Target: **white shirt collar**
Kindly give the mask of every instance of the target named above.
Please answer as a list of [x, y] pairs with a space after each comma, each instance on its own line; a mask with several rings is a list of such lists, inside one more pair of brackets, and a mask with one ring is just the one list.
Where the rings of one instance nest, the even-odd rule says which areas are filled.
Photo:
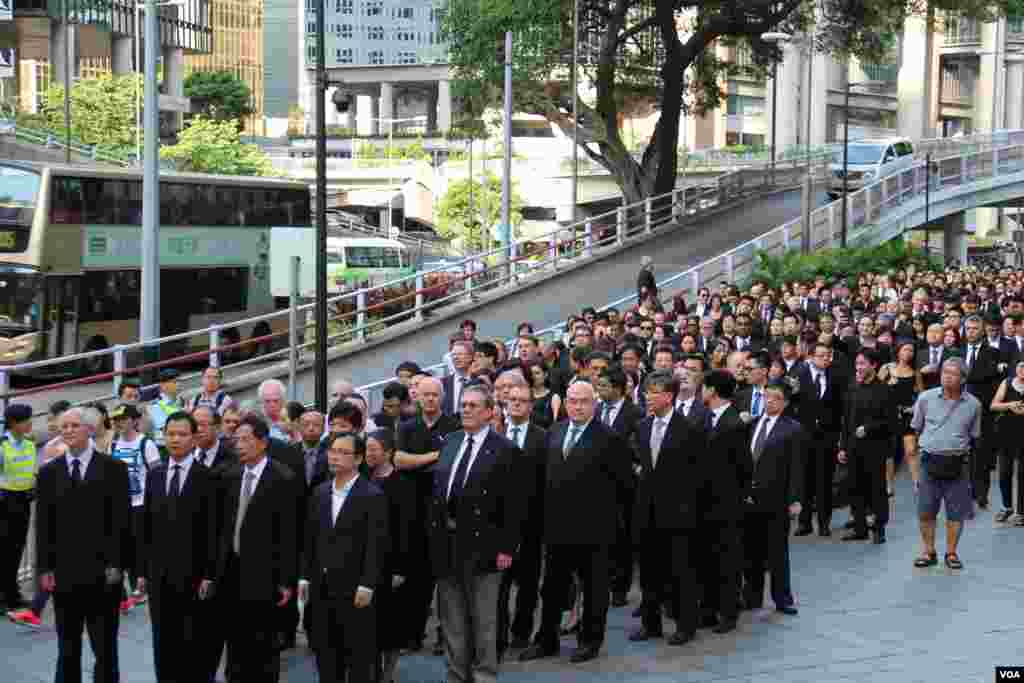
[[732, 405], [731, 402], [726, 402], [717, 408], [712, 410], [715, 421], [719, 420], [726, 410]]
[[255, 475], [254, 486], [258, 483], [266, 466], [269, 461], [269, 456], [265, 455], [261, 461], [255, 465], [249, 466], [243, 465], [243, 474], [242, 478], [244, 487], [245, 475], [251, 472]]
[[350, 493], [359, 477], [358, 473], [353, 477], [340, 489], [338, 487], [336, 481], [332, 481], [332, 495], [336, 497], [340, 497], [344, 500]]
[[83, 480], [94, 453], [94, 441], [90, 439], [87, 446], [80, 455], [76, 456], [72, 454], [69, 449], [66, 456], [69, 475], [72, 471], [72, 462], [76, 457], [80, 464], [80, 475]]
[[167, 490], [169, 490], [171, 478], [173, 477], [174, 469], [175, 465], [180, 465], [179, 488], [179, 492], [183, 489], [191, 467], [194, 461], [193, 453], [189, 453], [180, 463], [176, 462], [172, 459], [168, 459], [168, 469], [166, 482]]

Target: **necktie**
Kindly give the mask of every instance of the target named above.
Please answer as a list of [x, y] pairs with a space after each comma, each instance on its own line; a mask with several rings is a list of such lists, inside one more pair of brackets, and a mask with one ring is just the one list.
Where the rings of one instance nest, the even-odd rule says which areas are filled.
[[72, 486], [77, 487], [81, 482], [80, 460], [77, 458], [73, 458], [71, 462], [72, 466], [71, 478]]
[[579, 436], [579, 432], [581, 431], [580, 427], [573, 425], [570, 429], [569, 436], [565, 446], [563, 455], [566, 459], [571, 452]]
[[467, 435], [466, 444], [449, 490], [448, 501], [448, 515], [452, 518], [456, 518], [456, 509], [458, 499], [461, 495], [465, 481], [468, 475], [469, 467], [472, 456], [474, 445], [474, 435]]
[[767, 433], [768, 418], [766, 418], [761, 420], [753, 445], [752, 452], [754, 465], [756, 465], [762, 453]]
[[822, 400], [826, 391], [826, 385], [824, 373], [818, 373], [817, 378], [817, 382], [819, 389], [819, 398]]
[[245, 476], [245, 480], [239, 503], [234, 533], [233, 544], [233, 549], [236, 555], [240, 555], [240, 533], [249, 502], [251, 498], [256, 474], [246, 467]]
[[520, 426], [513, 426], [511, 433], [511, 440], [517, 445], [519, 445], [519, 436], [521, 428]]
[[718, 418], [717, 414], [712, 411], [707, 411], [705, 421], [705, 426], [709, 431], [713, 430], [717, 426], [717, 422]]
[[180, 481], [181, 465], [176, 463], [173, 467], [173, 473], [169, 483], [169, 489], [168, 494], [171, 499], [177, 499], [180, 493]]
[[939, 349], [933, 347], [931, 351], [931, 365], [938, 365], [939, 361]]
[[976, 346], [972, 344], [969, 348], [967, 363], [968, 369], [972, 369], [973, 367], [976, 355]]
[[753, 397], [751, 409], [751, 415], [755, 417], [760, 417], [761, 407], [761, 400], [760, 391], [756, 388], [753, 393]]
[[663, 439], [663, 434], [664, 428], [662, 420], [658, 418], [656, 418], [653, 425], [651, 443], [652, 468], [656, 468]]
[[610, 426], [612, 422], [611, 416], [612, 412], [612, 405], [609, 403], [603, 403], [603, 409], [602, 422], [607, 425]]

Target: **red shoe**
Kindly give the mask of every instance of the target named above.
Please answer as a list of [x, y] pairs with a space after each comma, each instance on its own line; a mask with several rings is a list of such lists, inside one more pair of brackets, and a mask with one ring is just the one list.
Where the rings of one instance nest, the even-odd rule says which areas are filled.
[[129, 612], [136, 606], [136, 601], [130, 597], [120, 602], [120, 610], [122, 614]]
[[29, 609], [25, 609], [17, 611], [10, 611], [6, 614], [13, 623], [36, 629], [42, 628], [42, 620]]

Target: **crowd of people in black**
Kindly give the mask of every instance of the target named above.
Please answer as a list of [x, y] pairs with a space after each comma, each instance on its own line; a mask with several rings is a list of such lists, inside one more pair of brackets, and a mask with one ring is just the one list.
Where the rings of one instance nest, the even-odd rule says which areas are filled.
[[161, 395], [147, 405], [129, 383], [110, 417], [96, 407], [54, 406], [52, 434], [30, 449], [31, 410], [9, 406], [0, 469], [5, 514], [19, 513], [5, 540], [7, 606], [21, 607], [16, 568], [28, 523], [28, 501], [35, 500], [37, 596], [29, 610], [10, 612], [14, 621], [31, 626], [52, 594], [59, 637], [57, 682], [80, 680], [83, 626], [96, 656], [96, 681], [118, 681], [116, 638], [120, 613], [149, 600], [158, 681], [214, 681], [226, 646], [228, 682], [277, 681], [281, 651], [295, 646], [300, 619], [323, 681], [393, 681], [400, 653], [423, 649], [432, 615], [437, 615], [435, 654], [446, 656], [450, 680], [494, 680], [504, 657], [527, 661], [558, 655], [561, 636], [576, 634], [572, 663], [599, 657], [609, 608], [626, 608], [639, 578], [633, 642], [664, 637], [666, 620], [676, 626], [665, 642], [683, 647], [707, 628], [723, 635], [737, 629], [740, 612], [764, 607], [766, 585], [773, 609], [790, 616], [799, 613], [790, 576], [789, 536], [832, 536], [834, 510], [850, 505], [842, 541], [884, 543], [896, 476], [905, 461], [917, 494], [922, 546], [915, 567], [937, 565], [936, 515], [945, 504], [947, 568], [963, 567], [957, 548], [964, 522], [989, 505], [991, 473], [997, 469], [1002, 506], [995, 521], [1024, 527], [1018, 428], [1024, 419], [1024, 273], [902, 271], [739, 288], [730, 283], [662, 301], [646, 263], [638, 279], [638, 305], [628, 310], [588, 308], [568, 320], [561, 338], [541, 338], [524, 322], [511, 342], [482, 339], [470, 319], [451, 337], [442, 374], [401, 362], [376, 414], [348, 381], [335, 382], [329, 414], [285, 402], [285, 386], [270, 379], [259, 388], [260, 403], [242, 406], [223, 394], [216, 368], [205, 374], [201, 397], [183, 403], [171, 374], [161, 377]]

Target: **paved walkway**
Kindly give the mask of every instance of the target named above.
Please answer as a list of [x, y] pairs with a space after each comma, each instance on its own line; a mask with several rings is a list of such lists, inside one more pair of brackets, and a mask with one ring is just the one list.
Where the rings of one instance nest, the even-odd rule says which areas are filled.
[[[940, 567], [921, 571], [910, 566], [918, 547], [910, 482], [899, 481], [895, 518], [886, 545], [854, 544], [813, 536], [792, 540], [792, 575], [801, 614], [788, 618], [769, 610], [743, 613], [739, 630], [724, 637], [702, 630], [695, 644], [673, 649], [661, 641], [633, 644], [625, 638], [637, 622], [628, 616], [638, 597], [631, 594], [631, 608], [612, 609], [603, 657], [578, 667], [567, 663], [573, 640], [563, 639], [561, 657], [527, 664], [505, 664], [500, 678], [508, 683], [547, 683], [633, 680], [654, 683], [832, 683], [858, 681], [877, 683], [990, 683], [997, 665], [1024, 665], [1024, 529], [994, 526], [991, 512], [983, 512], [966, 529], [960, 553], [966, 567], [958, 574]], [[56, 647], [51, 615], [46, 616], [47, 629], [35, 633], [10, 624], [0, 626], [0, 653], [5, 663], [2, 681], [33, 683], [53, 680]], [[144, 610], [138, 609], [123, 620], [121, 630], [121, 663], [124, 683], [153, 682], [149, 630]], [[442, 659], [419, 654], [401, 659], [395, 679], [400, 683], [440, 683], [446, 679]], [[302, 648], [287, 655], [282, 680], [291, 683], [316, 681], [311, 659]], [[836, 524], [845, 522], [846, 512], [837, 513]]]

